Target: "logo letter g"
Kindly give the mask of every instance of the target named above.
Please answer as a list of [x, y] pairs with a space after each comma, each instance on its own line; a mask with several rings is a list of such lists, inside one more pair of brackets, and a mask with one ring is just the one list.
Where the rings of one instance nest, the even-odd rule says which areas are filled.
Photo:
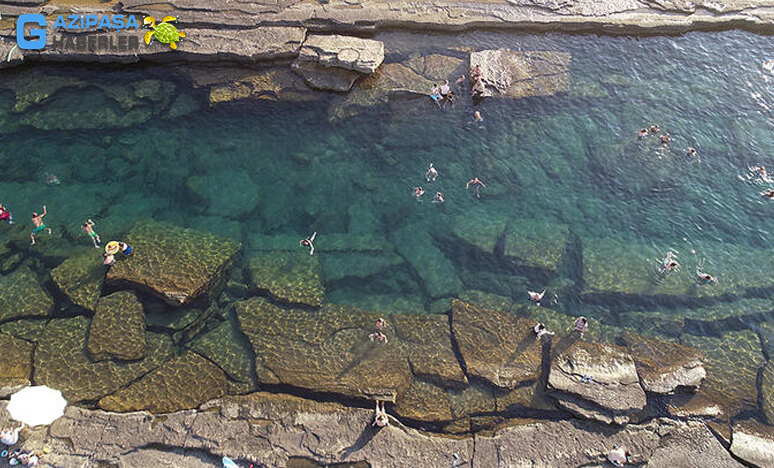
[[17, 43], [20, 49], [43, 49], [46, 44], [47, 33], [45, 29], [30, 29], [33, 40], [27, 40], [24, 35], [24, 26], [29, 23], [44, 27], [46, 26], [46, 20], [43, 14], [23, 14], [18, 17], [16, 28]]

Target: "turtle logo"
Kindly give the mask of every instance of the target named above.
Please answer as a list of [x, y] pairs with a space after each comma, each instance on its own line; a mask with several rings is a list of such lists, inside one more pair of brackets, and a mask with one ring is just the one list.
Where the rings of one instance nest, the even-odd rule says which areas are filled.
[[144, 35], [144, 40], [146, 44], [150, 44], [151, 40], [154, 38], [161, 43], [169, 44], [172, 49], [177, 49], [177, 43], [180, 39], [185, 37], [185, 33], [177, 29], [171, 22], [177, 21], [177, 17], [169, 16], [164, 17], [158, 25], [156, 22], [155, 17], [149, 16], [144, 19], [144, 24], [152, 29]]

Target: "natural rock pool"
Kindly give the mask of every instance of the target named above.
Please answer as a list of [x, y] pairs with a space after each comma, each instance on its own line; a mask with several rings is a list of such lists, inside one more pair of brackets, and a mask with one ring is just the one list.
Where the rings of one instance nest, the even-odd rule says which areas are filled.
[[[693, 33], [679, 37], [602, 37], [477, 31], [455, 35], [377, 34], [387, 50], [383, 68], [345, 94], [319, 93], [300, 86], [286, 68], [243, 69], [238, 77], [206, 65], [38, 66], [0, 71], [0, 202], [14, 214], [16, 225], [0, 224], [0, 395], [28, 381], [61, 389], [69, 402], [114, 411], [148, 410], [159, 413], [194, 408], [210, 399], [262, 390], [281, 391], [370, 408], [370, 399], [389, 400], [391, 413], [414, 426], [451, 433], [476, 432], [515, 417], [562, 419], [571, 414], [604, 422], [644, 421], [655, 415], [706, 416], [723, 435], [734, 418], [751, 416], [774, 424], [774, 382], [771, 359], [774, 336], [774, 250], [769, 241], [774, 202], [760, 195], [774, 183], [750, 175], [750, 166], [774, 167], [774, 74], [761, 65], [771, 58], [771, 38], [743, 32]], [[470, 52], [504, 48], [531, 53], [524, 83], [508, 97], [489, 97], [474, 106], [463, 86], [453, 107], [439, 108], [424, 94], [433, 83], [467, 73]], [[103, 240], [126, 240], [135, 250], [105, 273], [101, 256], [80, 226], [90, 217]], [[612, 370], [596, 379], [621, 388], [620, 401], [607, 401], [579, 383], [568, 367], [598, 369], [609, 356]], [[29, 246], [30, 214], [45, 205], [52, 234], [40, 233], [36, 245]], [[533, 339], [537, 319], [557, 334], [550, 352]], [[374, 344], [367, 339], [377, 318], [386, 317], [388, 344]], [[575, 316], [591, 319], [583, 343], [570, 334]], [[671, 250], [681, 268], [667, 275], [659, 273], [659, 262]], [[478, 199], [465, 183], [476, 176], [486, 184]], [[529, 304], [527, 291], [545, 291], [542, 307]], [[316, 231], [314, 256], [298, 243]], [[638, 140], [637, 130], [659, 124], [660, 132]], [[700, 382], [699, 361], [707, 371], [698, 393], [682, 393]], [[424, 179], [430, 163], [440, 172], [435, 182]], [[715, 284], [700, 284], [697, 271], [713, 275]], [[431, 203], [434, 193], [443, 192], [444, 204]], [[412, 195], [417, 185], [426, 191], [420, 200]]]

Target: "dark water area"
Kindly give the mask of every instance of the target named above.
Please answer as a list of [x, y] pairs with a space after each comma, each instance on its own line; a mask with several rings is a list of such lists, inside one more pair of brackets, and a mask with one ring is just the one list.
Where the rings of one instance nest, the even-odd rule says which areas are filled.
[[[607, 37], [470, 32], [456, 36], [383, 33], [388, 63], [439, 51], [465, 58], [469, 49], [551, 50], [571, 53], [571, 90], [553, 96], [518, 99], [488, 99], [476, 107], [484, 117], [483, 124], [473, 123], [474, 104], [465, 99], [442, 112], [427, 98], [397, 99], [347, 119], [328, 118], [341, 96], [327, 94], [313, 102], [274, 102], [255, 100], [208, 107], [204, 91], [191, 89], [186, 76], [171, 68], [148, 66], [133, 68], [49, 67], [1, 72], [0, 76], [24, 81], [73, 80], [69, 85], [19, 111], [13, 90], [0, 87], [0, 200], [25, 224], [30, 212], [47, 203], [49, 225], [81, 245], [90, 243], [77, 227], [90, 216], [104, 238], [121, 236], [137, 219], [152, 218], [225, 235], [243, 242], [245, 259], [265, 250], [267, 238], [292, 244], [316, 231], [327, 301], [387, 312], [427, 313], [444, 311], [449, 299], [482, 291], [526, 303], [528, 290], [546, 290], [553, 307], [568, 316], [587, 315], [606, 324], [679, 337], [685, 334], [720, 337], [727, 331], [757, 330], [758, 324], [772, 319], [771, 226], [774, 203], [759, 194], [774, 184], [748, 175], [750, 166], [774, 167], [774, 75], [761, 64], [774, 57], [770, 38], [741, 32], [695, 33], [680, 37]], [[142, 79], [161, 80], [163, 86], [131, 106], [124, 92]], [[637, 130], [657, 124], [673, 141], [663, 146], [654, 135], [638, 141]], [[675, 253], [681, 270], [664, 277], [657, 265], [669, 250]], [[464, 185], [476, 176], [486, 184], [479, 200]], [[716, 285], [698, 285], [697, 270], [716, 277]], [[196, 111], [169, 118], [172, 102]], [[431, 162], [440, 174], [434, 183], [423, 178]], [[55, 174], [62, 184], [47, 187], [43, 174]], [[423, 186], [426, 194], [418, 201], [411, 194], [414, 187]], [[444, 205], [430, 202], [435, 191], [444, 193]], [[686, 147], [697, 148], [698, 158], [687, 156]], [[659, 320], [683, 322], [658, 328]]]

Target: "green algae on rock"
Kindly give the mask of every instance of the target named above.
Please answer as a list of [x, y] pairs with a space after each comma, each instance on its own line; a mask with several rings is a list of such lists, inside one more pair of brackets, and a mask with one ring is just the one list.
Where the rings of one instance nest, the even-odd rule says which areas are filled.
[[259, 187], [244, 171], [238, 171], [231, 169], [227, 169], [205, 176], [194, 176], [187, 178], [186, 187], [205, 202], [209, 214], [234, 219], [242, 218], [254, 210], [260, 204]]
[[248, 261], [247, 268], [253, 287], [258, 290], [267, 292], [271, 297], [283, 302], [303, 304], [314, 307], [318, 307], [322, 305], [324, 298], [324, 287], [321, 276], [321, 269], [318, 256], [309, 255], [307, 251], [299, 250], [295, 251], [285, 251], [271, 252], [252, 258]]
[[44, 317], [50, 315], [54, 307], [54, 303], [50, 296], [40, 285], [36, 277], [29, 269], [23, 267], [17, 269], [9, 275], [0, 276], [0, 313], [0, 323], [16, 318], [27, 317]]
[[147, 337], [148, 349], [145, 359], [135, 362], [91, 361], [86, 349], [89, 320], [83, 317], [50, 320], [39, 336], [34, 356], [34, 383], [46, 385], [61, 391], [68, 402], [92, 401], [114, 392], [120, 388], [159, 366], [173, 355], [172, 341], [165, 335], [149, 333]]
[[100, 399], [98, 406], [107, 411], [123, 412], [147, 410], [153, 413], [167, 413], [180, 410], [195, 408], [207, 401], [224, 396], [227, 392], [227, 378], [223, 371], [211, 362], [194, 352], [189, 351], [165, 363], [160, 367], [113, 394]]
[[87, 348], [91, 356], [97, 361], [112, 359], [131, 361], [142, 359], [146, 353], [147, 345], [145, 323], [145, 316], [142, 305], [132, 292], [120, 291], [100, 299], [97, 305], [95, 314], [90, 325], [87, 343]]
[[103, 264], [102, 252], [97, 249], [89, 249], [69, 257], [51, 271], [51, 278], [61, 291], [75, 304], [91, 311], [95, 310], [100, 296], [106, 273], [106, 268]]
[[517, 264], [533, 268], [537, 268], [555, 272], [565, 252], [569, 238], [569, 230], [566, 225], [523, 219], [512, 221], [508, 227], [505, 239], [505, 256], [513, 259]]
[[624, 332], [621, 338], [633, 359], [644, 390], [648, 392], [663, 394], [670, 394], [680, 387], [696, 390], [706, 376], [706, 372], [703, 366], [704, 355], [698, 351], [664, 339], [639, 335], [629, 332]]
[[6, 333], [0, 333], [0, 350], [2, 350], [2, 359], [0, 359], [0, 395], [4, 394], [3, 389], [29, 385], [32, 374], [33, 348], [33, 344], [24, 340], [16, 338]]
[[260, 383], [283, 384], [318, 392], [338, 393], [350, 397], [393, 401], [408, 388], [412, 380], [411, 370], [400, 341], [388, 335], [388, 343], [368, 340], [378, 315], [350, 308], [327, 305], [316, 311], [281, 309], [261, 297], [237, 302], [235, 308], [242, 331], [250, 341], [256, 356], [255, 368]]
[[475, 209], [467, 211], [463, 214], [454, 217], [451, 231], [458, 239], [472, 247], [488, 254], [494, 254], [495, 248], [502, 237], [507, 225], [509, 221], [506, 217], [494, 216], [485, 209]]
[[531, 320], [498, 311], [489, 310], [455, 299], [452, 303], [452, 328], [454, 337], [467, 370], [468, 374], [482, 378], [503, 389], [511, 389], [536, 381], [541, 372], [542, 348], [540, 341], [535, 339], [534, 324]]
[[758, 372], [765, 362], [760, 345], [760, 338], [751, 330], [726, 332], [721, 338], [695, 336], [688, 334], [683, 334], [680, 339], [682, 344], [698, 349], [705, 353], [707, 357], [705, 364], [707, 376], [702, 387], [707, 395], [730, 412], [734, 413], [743, 408], [756, 407], [758, 398], [757, 381]]
[[171, 224], [152, 221], [138, 223], [129, 233], [125, 241], [134, 248], [130, 256], [117, 255], [117, 262], [108, 270], [107, 283], [116, 286], [129, 285], [148, 291], [160, 297], [171, 305], [183, 305], [207, 293], [218, 282], [240, 249], [239, 243], [204, 232], [181, 228]]

